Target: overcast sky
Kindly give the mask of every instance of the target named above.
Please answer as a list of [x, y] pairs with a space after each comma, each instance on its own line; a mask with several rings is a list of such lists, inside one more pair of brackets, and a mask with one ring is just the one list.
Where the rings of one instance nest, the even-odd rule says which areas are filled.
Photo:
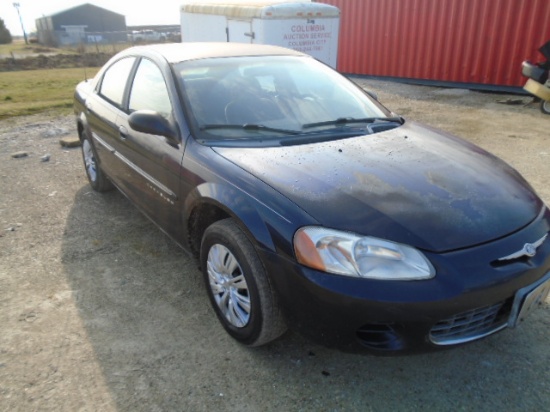
[[[232, 3], [245, 2], [251, 0], [154, 0], [150, 2], [139, 2], [135, 0], [12, 0], [0, 0], [0, 16], [4, 21], [11, 34], [17, 36], [22, 35], [21, 26], [18, 15], [13, 3], [16, 2], [20, 4], [19, 8], [25, 29], [27, 33], [35, 30], [35, 20], [40, 17], [50, 15], [82, 4], [89, 3], [102, 7], [125, 16], [127, 26], [137, 25], [180, 24], [179, 11], [180, 6], [187, 2], [211, 2]], [[272, 0], [268, 2], [286, 1], [284, 0]], [[259, 0], [263, 2], [268, 0]]]

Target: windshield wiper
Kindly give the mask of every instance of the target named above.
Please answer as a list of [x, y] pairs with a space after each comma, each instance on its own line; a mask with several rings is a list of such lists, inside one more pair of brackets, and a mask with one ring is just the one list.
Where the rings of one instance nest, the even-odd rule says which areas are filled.
[[361, 118], [343, 117], [334, 120], [304, 124], [302, 127], [303, 129], [309, 128], [325, 126], [338, 125], [343, 125], [357, 123], [372, 123], [376, 121], [396, 122], [400, 124], [404, 124], [404, 119], [401, 117], [375, 117]]
[[218, 129], [239, 129], [247, 131], [264, 131], [295, 135], [301, 134], [302, 132], [294, 130], [278, 128], [271, 127], [266, 125], [245, 123], [241, 125], [237, 124], [208, 124], [200, 126], [201, 131], [207, 130]]

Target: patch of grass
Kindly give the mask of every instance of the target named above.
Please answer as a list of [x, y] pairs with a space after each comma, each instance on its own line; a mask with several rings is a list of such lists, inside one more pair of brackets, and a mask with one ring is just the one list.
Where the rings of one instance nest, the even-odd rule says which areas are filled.
[[18, 57], [30, 56], [34, 55], [50, 53], [61, 54], [73, 54], [75, 51], [68, 49], [63, 49], [51, 47], [44, 46], [37, 44], [31, 44], [27, 45], [23, 42], [14, 42], [10, 44], [0, 44], [0, 56], [4, 58], [8, 58], [13, 55], [13, 56]]
[[[72, 69], [58, 69], [34, 70], [11, 72], [0, 72], [0, 120], [16, 116], [28, 115], [51, 110], [60, 114], [69, 114], [72, 108], [74, 91], [77, 84], [85, 78], [84, 68], [76, 68]], [[86, 74], [88, 78], [94, 77], [99, 68], [86, 68]]]

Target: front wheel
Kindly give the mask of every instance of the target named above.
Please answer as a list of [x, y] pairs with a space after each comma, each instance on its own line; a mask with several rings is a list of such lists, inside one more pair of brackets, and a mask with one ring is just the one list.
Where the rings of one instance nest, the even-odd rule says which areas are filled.
[[541, 112], [545, 114], [550, 115], [550, 101], [544, 100], [542, 100], [540, 104], [540, 108]]
[[95, 191], [102, 192], [113, 189], [113, 185], [101, 169], [97, 162], [97, 156], [93, 147], [88, 137], [84, 134], [82, 138], [82, 153], [86, 174], [91, 186]]
[[213, 307], [219, 320], [225, 329], [234, 339], [248, 346], [259, 346], [269, 343], [285, 332], [286, 326], [278, 304], [277, 299], [266, 272], [252, 244], [233, 219], [225, 219], [217, 222], [208, 227], [202, 239], [200, 260], [207, 291]]

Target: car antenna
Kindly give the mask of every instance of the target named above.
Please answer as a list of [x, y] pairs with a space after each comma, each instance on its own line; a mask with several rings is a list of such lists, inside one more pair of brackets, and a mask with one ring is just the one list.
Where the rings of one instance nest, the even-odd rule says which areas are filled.
[[87, 72], [86, 64], [86, 60], [83, 52], [81, 55], [82, 61], [84, 72], [84, 80], [87, 81], [88, 81]]

